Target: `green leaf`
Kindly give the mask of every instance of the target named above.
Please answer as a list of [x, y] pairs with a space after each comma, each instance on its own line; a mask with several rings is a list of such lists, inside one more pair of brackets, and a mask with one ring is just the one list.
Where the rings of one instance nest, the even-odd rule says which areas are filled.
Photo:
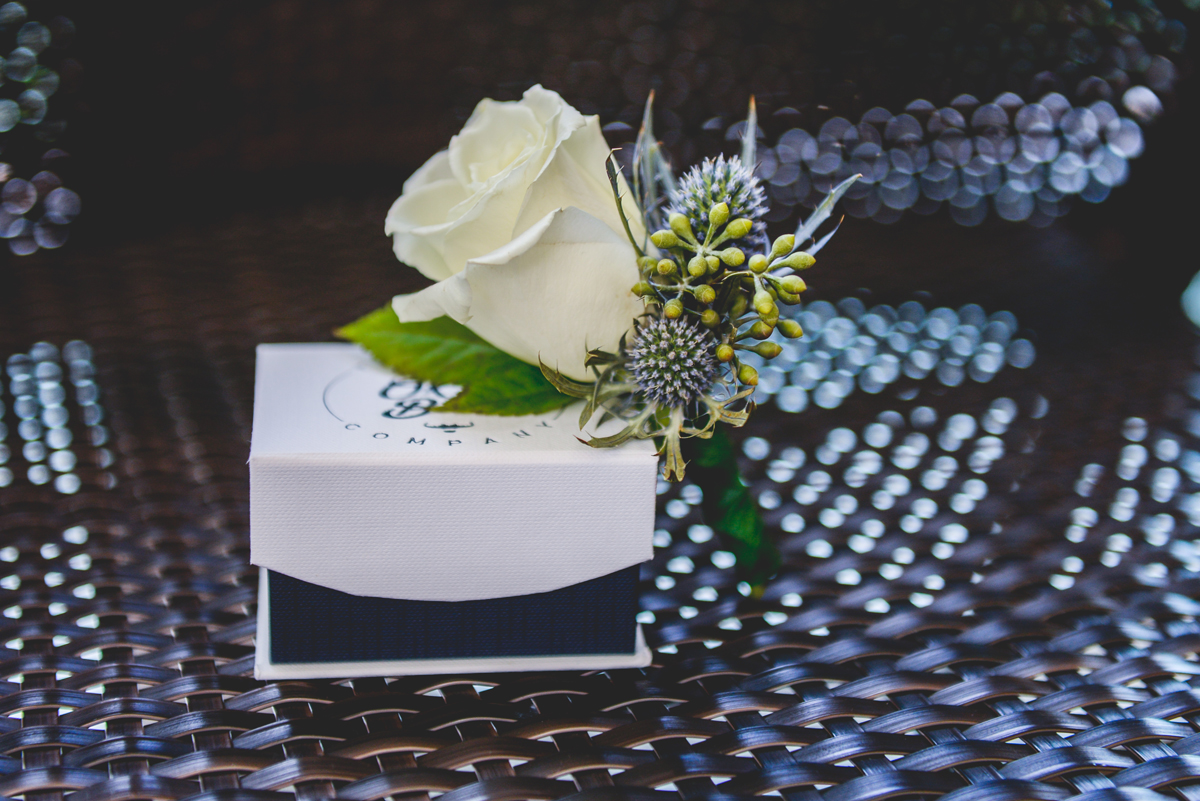
[[769, 537], [750, 491], [740, 475], [734, 448], [723, 426], [717, 426], [711, 438], [683, 440], [691, 460], [687, 468], [687, 478], [699, 486], [703, 493], [701, 505], [705, 520], [723, 537], [736, 558], [739, 573], [758, 589], [779, 569], [781, 562], [778, 550]]
[[595, 388], [595, 384], [579, 382], [561, 374], [556, 370], [546, 365], [539, 360], [539, 367], [544, 377], [560, 392], [574, 398], [582, 399], [591, 397]]
[[810, 239], [819, 227], [831, 214], [836, 203], [861, 176], [861, 174], [857, 174], [848, 178], [832, 190], [814, 210], [807, 220], [802, 221], [795, 232], [795, 249], [801, 249], [804, 243]]
[[632, 167], [633, 191], [644, 218], [648, 233], [663, 226], [662, 201], [663, 193], [669, 197], [676, 189], [675, 178], [671, 167], [654, 134], [653, 127], [654, 90], [650, 91], [645, 105], [642, 124], [636, 141]]
[[417, 380], [463, 387], [459, 394], [439, 406], [435, 410], [512, 416], [545, 413], [570, 404], [572, 399], [558, 392], [545, 378], [538, 367], [524, 362], [496, 348], [462, 325], [447, 317], [441, 317], [427, 322], [401, 323], [389, 304], [336, 331], [336, 335], [361, 345], [381, 363], [400, 374]]

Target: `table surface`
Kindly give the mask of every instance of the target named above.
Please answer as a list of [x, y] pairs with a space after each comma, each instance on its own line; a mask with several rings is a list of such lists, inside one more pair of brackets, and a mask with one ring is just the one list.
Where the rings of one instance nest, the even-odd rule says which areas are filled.
[[[766, 398], [746, 433], [743, 466], [784, 554], [785, 566], [760, 599], [748, 595], [686, 488], [662, 494], [655, 560], [643, 569], [641, 618], [656, 659], [648, 670], [264, 683], [251, 679], [257, 571], [248, 564], [246, 459], [251, 425], [253, 348], [258, 341], [328, 341], [332, 327], [417, 283], [393, 263], [380, 230], [383, 200], [334, 201], [177, 230], [132, 244], [41, 255], [0, 268], [0, 355], [27, 353], [41, 340], [63, 349], [63, 379], [42, 378], [64, 390], [77, 466], [46, 471], [47, 485], [31, 484], [10, 376], [3, 392], [11, 481], [0, 492], [0, 584], [6, 618], [0, 694], [0, 794], [32, 801], [276, 797], [378, 799], [718, 798], [773, 794], [809, 801], [946, 796], [953, 799], [1200, 798], [1200, 632], [1196, 574], [1195, 438], [1189, 433], [1193, 339], [1173, 309], [1139, 310], [1112, 293], [1113, 275], [1091, 258], [1108, 241], [1068, 227], [1041, 231], [1005, 225], [967, 231], [934, 220], [897, 229], [850, 221], [813, 272], [814, 297], [835, 301], [870, 285], [866, 305], [900, 303], [916, 288], [935, 290], [925, 307], [978, 301], [987, 313], [1017, 309], [1016, 338], [1029, 337], [1041, 352], [1032, 368], [1006, 367], [987, 382], [904, 377], [877, 394], [857, 390], [835, 408], [787, 412], [783, 393]], [[980, 252], [1009, 267], [1005, 276], [979, 274]], [[76, 492], [54, 490], [59, 475], [77, 476]]]

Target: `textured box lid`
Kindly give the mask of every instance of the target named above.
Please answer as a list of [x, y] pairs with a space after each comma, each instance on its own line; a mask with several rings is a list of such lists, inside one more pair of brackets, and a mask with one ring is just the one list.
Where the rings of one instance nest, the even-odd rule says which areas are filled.
[[601, 576], [651, 558], [657, 458], [650, 442], [634, 442], [617, 449], [597, 450], [578, 442], [578, 406], [545, 415], [513, 417], [432, 413], [427, 410], [457, 390], [403, 379], [376, 364], [362, 349], [350, 344], [259, 345], [251, 455], [251, 561], [257, 565], [350, 594], [418, 600], [457, 601], [545, 592]]

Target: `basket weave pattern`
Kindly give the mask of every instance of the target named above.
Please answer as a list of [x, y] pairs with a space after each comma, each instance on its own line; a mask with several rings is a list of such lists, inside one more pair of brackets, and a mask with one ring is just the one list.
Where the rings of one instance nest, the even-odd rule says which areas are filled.
[[[114, 464], [100, 468], [95, 446], [79, 447], [81, 490], [68, 496], [18, 480], [0, 491], [0, 547], [12, 550], [2, 594], [6, 617], [0, 693], [0, 795], [32, 801], [207, 798], [404, 799], [717, 798], [774, 794], [811, 801], [928, 797], [967, 799], [1102, 799], [1200, 798], [1200, 706], [1196, 583], [1163, 546], [1147, 542], [1134, 524], [1157, 513], [1176, 516], [1174, 540], [1190, 539], [1178, 494], [1159, 502], [1148, 488], [1157, 462], [1129, 481], [1115, 477], [1122, 417], [1140, 408], [1154, 436], [1175, 426], [1183, 401], [1163, 411], [1161, 399], [1187, 355], [1168, 351], [1154, 364], [1119, 353], [1092, 383], [1119, 381], [1125, 392], [1095, 403], [1084, 372], [1006, 371], [994, 380], [904, 402], [856, 396], [841, 409], [795, 416], [763, 408], [748, 434], [767, 440], [769, 453], [744, 465], [755, 489], [784, 499], [765, 513], [784, 551], [785, 568], [758, 599], [741, 587], [685, 490], [662, 495], [658, 556], [643, 569], [642, 616], [656, 664], [643, 671], [261, 683], [251, 679], [257, 573], [248, 563], [246, 458], [251, 424], [253, 347], [257, 342], [323, 340], [334, 325], [404, 287], [377, 236], [378, 207], [328, 205], [186, 234], [100, 257], [34, 258], [0, 275], [0, 340], [6, 356], [39, 341], [86, 340], [92, 347]], [[919, 432], [910, 413], [918, 405], [984, 419], [999, 397], [1012, 398], [1018, 412], [997, 436], [1004, 448], [985, 473], [963, 473], [952, 487], [926, 493], [938, 510], [913, 532], [908, 505], [871, 506], [891, 467], [859, 486], [843, 486], [844, 464], [788, 467], [785, 447], [802, 447], [811, 457], [837, 425], [861, 432], [884, 408], [901, 412], [896, 438]], [[954, 487], [971, 476], [986, 482], [988, 493], [967, 513], [952, 511]], [[1139, 518], [1124, 524], [1108, 514], [1119, 490], [1141, 487]], [[832, 476], [818, 503], [799, 510], [796, 487], [816, 484], [815, 469]], [[1108, 469], [1081, 499], [1074, 482], [1090, 461]], [[825, 526], [816, 514], [836, 500], [844, 521]], [[868, 517], [884, 524], [868, 549], [860, 532]], [[781, 519], [803, 511], [804, 530], [785, 534]], [[1098, 517], [1066, 539], [1082, 507]], [[1040, 416], [1038, 393], [1050, 398], [1050, 415]]]

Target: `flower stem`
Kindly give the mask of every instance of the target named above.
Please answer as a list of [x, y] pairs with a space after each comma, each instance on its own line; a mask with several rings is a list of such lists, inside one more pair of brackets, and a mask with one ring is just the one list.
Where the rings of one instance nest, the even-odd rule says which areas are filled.
[[634, 238], [622, 204], [622, 198], [617, 177], [619, 169], [616, 164], [615, 157], [611, 151], [605, 165], [606, 170], [616, 202], [618, 212], [628, 239], [639, 257], [645, 257], [645, 252]]

